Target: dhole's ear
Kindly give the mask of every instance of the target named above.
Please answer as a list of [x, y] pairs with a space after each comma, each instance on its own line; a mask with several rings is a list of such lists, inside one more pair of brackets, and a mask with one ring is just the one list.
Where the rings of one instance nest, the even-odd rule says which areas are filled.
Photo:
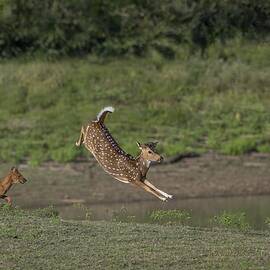
[[13, 166], [14, 167], [11, 167], [10, 171], [12, 172], [16, 172], [17, 170], [17, 168]]
[[142, 146], [141, 145], [137, 140], [136, 143], [140, 150], [141, 148], [142, 150]]

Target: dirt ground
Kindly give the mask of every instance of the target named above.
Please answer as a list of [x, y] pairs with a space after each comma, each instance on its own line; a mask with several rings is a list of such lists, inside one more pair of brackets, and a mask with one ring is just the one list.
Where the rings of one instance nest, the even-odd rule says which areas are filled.
[[[270, 194], [270, 154], [253, 154], [236, 157], [225, 156], [209, 153], [200, 157], [183, 159], [182, 161], [173, 164], [154, 166], [150, 169], [148, 176], [148, 180], [161, 189], [168, 193], [173, 194], [175, 199], [222, 196], [255, 195]], [[41, 207], [51, 205], [66, 205], [77, 202], [93, 204], [103, 203], [130, 202], [156, 200], [156, 198], [144, 191], [130, 185], [122, 183], [112, 178], [104, 172], [94, 160], [90, 160], [71, 163], [64, 165], [48, 162], [37, 168], [33, 168], [25, 164], [21, 164], [19, 167], [24, 176], [30, 180], [24, 185], [19, 185], [12, 188], [9, 192], [16, 204], [25, 207]], [[0, 164], [0, 168], [1, 176], [4, 176], [8, 171], [11, 164]]]

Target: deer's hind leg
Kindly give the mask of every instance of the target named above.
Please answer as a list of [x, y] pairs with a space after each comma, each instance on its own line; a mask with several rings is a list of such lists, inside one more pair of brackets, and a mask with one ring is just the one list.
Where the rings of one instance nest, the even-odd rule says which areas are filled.
[[85, 130], [83, 126], [81, 128], [80, 136], [77, 142], [75, 143], [77, 147], [78, 146], [79, 147], [83, 142], [84, 140]]
[[157, 188], [152, 184], [148, 181], [146, 180], [144, 180], [144, 183], [148, 186], [153, 189], [157, 192], [161, 194], [163, 196], [167, 198], [168, 198], [172, 199], [173, 197], [172, 195], [168, 194], [165, 192]]
[[160, 199], [160, 200], [165, 201], [167, 200], [167, 198], [156, 191], [150, 187], [148, 186], [143, 182], [139, 180], [138, 180], [134, 182], [135, 185], [142, 188], [146, 191], [152, 194]]

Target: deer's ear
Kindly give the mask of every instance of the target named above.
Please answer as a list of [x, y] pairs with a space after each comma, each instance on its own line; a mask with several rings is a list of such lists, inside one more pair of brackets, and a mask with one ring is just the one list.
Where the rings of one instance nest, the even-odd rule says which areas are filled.
[[158, 141], [154, 141], [156, 142], [153, 142], [154, 147], [156, 147], [158, 143]]
[[142, 150], [142, 147], [140, 143], [141, 142], [136, 141], [136, 143], [140, 150], [141, 148]]

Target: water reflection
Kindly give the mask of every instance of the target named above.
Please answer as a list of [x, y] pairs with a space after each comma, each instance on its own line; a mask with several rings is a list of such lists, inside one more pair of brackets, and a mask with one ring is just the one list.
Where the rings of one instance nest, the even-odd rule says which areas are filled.
[[246, 212], [247, 219], [251, 226], [256, 229], [262, 229], [266, 228], [265, 219], [270, 216], [270, 195], [267, 196], [232, 197], [216, 198], [208, 198], [177, 200], [173, 200], [166, 203], [162, 203], [155, 201], [148, 201], [129, 203], [97, 204], [87, 205], [77, 205], [61, 206], [57, 207], [62, 218], [67, 219], [84, 219], [89, 217], [89, 213], [91, 210], [91, 219], [98, 220], [112, 220], [115, 214], [124, 209], [127, 215], [134, 216], [135, 221], [140, 222], [148, 222], [150, 213], [154, 210], [178, 209], [182, 210], [189, 211], [191, 215], [191, 225], [198, 226], [209, 226], [209, 220], [215, 216], [220, 214], [224, 211], [234, 212]]

